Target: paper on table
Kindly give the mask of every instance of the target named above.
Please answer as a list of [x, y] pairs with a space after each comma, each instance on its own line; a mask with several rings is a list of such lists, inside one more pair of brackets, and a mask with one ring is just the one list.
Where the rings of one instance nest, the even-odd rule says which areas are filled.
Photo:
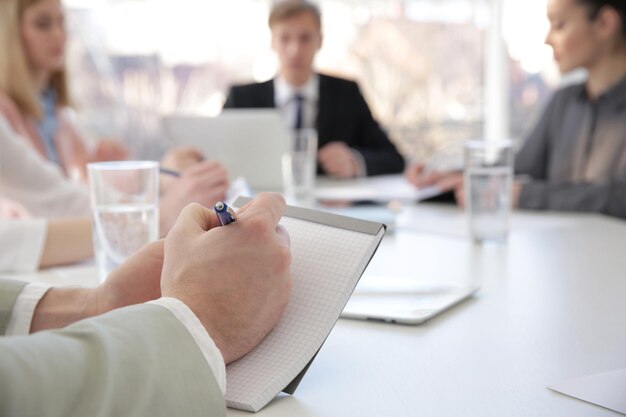
[[614, 371], [568, 380], [550, 387], [550, 389], [575, 398], [618, 412], [622, 414], [626, 414], [626, 369]]
[[315, 190], [315, 196], [318, 200], [345, 201], [363, 201], [386, 202], [393, 200], [412, 202], [423, 200], [441, 194], [441, 190], [437, 187], [429, 187], [419, 189], [407, 182], [402, 175], [386, 175], [380, 176], [343, 181], [329, 180], [320, 180]]

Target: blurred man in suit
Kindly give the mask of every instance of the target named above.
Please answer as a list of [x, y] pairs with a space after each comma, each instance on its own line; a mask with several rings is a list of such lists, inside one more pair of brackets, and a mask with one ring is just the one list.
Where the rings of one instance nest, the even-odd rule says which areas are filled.
[[272, 46], [278, 56], [280, 64], [279, 74], [272, 81], [231, 87], [224, 108], [278, 108], [282, 110], [288, 127], [293, 129], [314, 128], [318, 131], [318, 163], [322, 172], [335, 177], [348, 178], [401, 172], [404, 167], [404, 160], [376, 121], [355, 82], [316, 73], [313, 68], [314, 59], [322, 44], [321, 15], [317, 6], [305, 0], [286, 0], [275, 4], [268, 19], [272, 37]]
[[236, 226], [219, 227], [215, 213], [197, 204], [187, 205], [165, 240], [148, 245], [114, 270], [103, 284], [94, 288], [49, 288], [43, 285], [0, 280], [0, 416], [34, 417], [39, 416], [225, 416], [226, 365], [253, 349], [277, 323], [288, 302], [291, 286], [289, 236], [278, 223], [285, 208], [285, 201], [278, 194], [262, 194], [239, 211]]

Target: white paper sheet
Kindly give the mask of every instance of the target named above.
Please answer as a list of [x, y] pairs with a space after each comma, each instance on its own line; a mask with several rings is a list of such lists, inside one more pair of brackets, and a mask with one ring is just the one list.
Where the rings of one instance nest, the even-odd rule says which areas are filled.
[[380, 176], [341, 181], [337, 180], [320, 180], [317, 185], [315, 191], [315, 196], [318, 200], [335, 201], [363, 201], [386, 202], [394, 200], [405, 202], [414, 202], [426, 199], [441, 194], [441, 190], [437, 187], [430, 187], [419, 189], [406, 181], [402, 175], [385, 175]]
[[571, 379], [555, 385], [549, 388], [555, 391], [626, 415], [626, 369], [614, 371], [578, 378]]

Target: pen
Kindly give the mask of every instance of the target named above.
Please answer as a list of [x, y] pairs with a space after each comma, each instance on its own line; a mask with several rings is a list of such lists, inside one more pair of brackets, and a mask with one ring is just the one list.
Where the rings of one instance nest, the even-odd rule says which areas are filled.
[[159, 170], [161, 174], [163, 174], [175, 177], [180, 177], [180, 173], [177, 171], [176, 171], [161, 167]]
[[218, 218], [218, 220], [221, 226], [225, 226], [235, 221], [236, 221], [236, 214], [233, 209], [227, 206], [223, 201], [218, 201], [214, 206], [214, 210]]

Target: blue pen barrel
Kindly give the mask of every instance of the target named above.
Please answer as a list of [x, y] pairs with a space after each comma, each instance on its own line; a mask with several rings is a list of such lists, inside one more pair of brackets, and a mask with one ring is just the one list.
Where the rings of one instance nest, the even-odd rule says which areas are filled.
[[234, 211], [223, 202], [220, 201], [215, 204], [214, 209], [221, 226], [225, 226], [235, 221], [236, 221], [236, 216]]

